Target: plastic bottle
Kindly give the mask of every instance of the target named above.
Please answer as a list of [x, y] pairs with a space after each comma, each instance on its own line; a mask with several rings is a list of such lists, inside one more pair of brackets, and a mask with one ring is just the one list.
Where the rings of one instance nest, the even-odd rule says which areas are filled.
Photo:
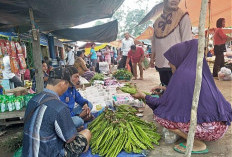
[[165, 128], [163, 128], [163, 134], [165, 141], [166, 144], [171, 144], [176, 142], [179, 138], [179, 136], [174, 133], [170, 131]]
[[13, 111], [13, 102], [10, 100], [8, 100], [7, 106], [8, 104], [8, 109], [10, 112]]
[[16, 110], [20, 110], [21, 109], [21, 105], [20, 100], [19, 98], [15, 98], [14, 102]]

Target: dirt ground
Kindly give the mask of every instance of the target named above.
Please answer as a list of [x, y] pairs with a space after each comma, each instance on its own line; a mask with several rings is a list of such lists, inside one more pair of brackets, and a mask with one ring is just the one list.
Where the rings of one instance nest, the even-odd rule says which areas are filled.
[[[231, 157], [232, 151], [232, 128], [231, 126], [223, 138], [215, 142], [207, 142], [208, 150], [209, 148], [209, 153], [206, 155], [191, 155], [194, 157], [194, 156], [199, 157]], [[151, 88], [156, 86], [160, 84], [159, 77], [158, 73], [153, 69], [149, 69], [145, 71], [144, 76], [144, 80], [142, 81], [138, 80], [134, 81], [137, 85], [140, 90], [149, 92]], [[160, 146], [156, 146], [156, 148], [149, 153], [149, 157], [182, 157], [183, 155], [176, 152], [173, 149], [174, 144], [165, 144], [163, 138], [160, 142]], [[217, 85], [217, 86], [227, 100], [228, 101], [232, 104], [232, 82], [223, 82], [216, 80], [215, 81]], [[10, 137], [14, 136], [17, 131], [18, 133], [21, 129], [22, 131], [22, 126], [15, 126], [17, 127], [10, 128], [8, 131], [4, 136], [0, 137], [0, 142], [8, 137]], [[147, 120], [148, 121], [153, 121], [153, 114], [151, 109], [147, 106], [146, 105], [143, 119]], [[12, 157], [13, 153], [8, 153], [2, 148], [0, 148], [0, 157]], [[157, 124], [158, 130], [161, 134], [162, 128], [162, 127]], [[175, 143], [178, 144], [183, 141], [185, 140], [181, 139]]]
[[[194, 157], [194, 156], [201, 157], [231, 157], [232, 151], [232, 128], [231, 125], [229, 129], [223, 138], [215, 142], [208, 142], [206, 143], [209, 150], [209, 153], [204, 155], [191, 155]], [[133, 82], [135, 82], [137, 86], [137, 87], [143, 91], [149, 92], [151, 88], [156, 86], [160, 84], [159, 78], [159, 74], [154, 70], [156, 69], [149, 69], [145, 71], [145, 72], [143, 81], [138, 80]], [[160, 146], [156, 146], [156, 148], [149, 153], [149, 157], [182, 157], [185, 155], [175, 152], [173, 149], [174, 144], [170, 144], [165, 144], [164, 140], [162, 139], [160, 143]], [[222, 93], [228, 102], [229, 101], [232, 105], [232, 81], [227, 82], [225, 81], [221, 81], [215, 80], [217, 86]], [[144, 116], [145, 114], [144, 119], [148, 121], [154, 121], [152, 117], [153, 117], [153, 114], [151, 109], [147, 106], [145, 108]], [[161, 134], [162, 128], [162, 127], [157, 124], [158, 130]], [[179, 144], [185, 140], [181, 139], [175, 143], [175, 144]]]

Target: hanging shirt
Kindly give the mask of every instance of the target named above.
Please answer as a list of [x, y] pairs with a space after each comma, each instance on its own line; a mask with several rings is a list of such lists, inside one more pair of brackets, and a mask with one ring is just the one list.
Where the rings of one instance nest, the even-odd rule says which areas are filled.
[[12, 73], [10, 65], [10, 57], [8, 56], [4, 56], [3, 59], [4, 68], [3, 73], [3, 79], [12, 79], [15, 75], [16, 74]]
[[134, 40], [131, 38], [127, 38], [129, 39], [123, 39], [122, 42], [122, 48], [121, 49], [123, 53], [122, 54], [123, 56], [127, 56], [129, 51], [130, 50], [132, 45], [134, 45]]

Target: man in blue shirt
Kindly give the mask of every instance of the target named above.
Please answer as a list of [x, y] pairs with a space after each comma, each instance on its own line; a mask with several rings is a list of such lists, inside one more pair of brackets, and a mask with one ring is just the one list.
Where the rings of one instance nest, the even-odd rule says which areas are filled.
[[80, 156], [81, 153], [88, 149], [89, 142], [91, 137], [91, 134], [89, 130], [84, 130], [79, 133], [77, 131], [70, 116], [69, 110], [65, 104], [59, 100], [59, 96], [63, 94], [67, 89], [71, 82], [70, 77], [70, 73], [68, 69], [58, 68], [53, 71], [48, 80], [46, 89], [42, 92], [33, 97], [27, 104], [27, 108], [25, 113], [24, 124], [23, 146], [22, 155], [24, 157], [35, 157], [33, 156], [42, 157], [48, 156], [51, 157], [66, 157], [71, 155], [74, 156]]
[[[90, 112], [92, 109], [92, 105], [88, 100], [84, 99], [76, 89], [75, 86], [79, 81], [79, 76], [78, 71], [75, 67], [71, 66], [72, 67], [68, 67], [70, 73], [72, 85], [71, 83], [67, 91], [61, 96], [60, 95], [60, 100], [65, 103], [66, 103], [70, 111], [72, 119], [76, 128], [79, 128], [83, 126], [85, 121], [91, 120], [92, 116]], [[75, 107], [75, 103], [79, 104]]]

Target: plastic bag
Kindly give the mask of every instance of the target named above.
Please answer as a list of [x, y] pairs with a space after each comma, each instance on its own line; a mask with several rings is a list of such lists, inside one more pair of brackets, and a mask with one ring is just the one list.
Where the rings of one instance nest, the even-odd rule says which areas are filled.
[[17, 53], [18, 54], [23, 54], [23, 52], [22, 48], [18, 42], [16, 42], [15, 45]]
[[3, 48], [2, 46], [3, 50], [3, 54], [7, 54], [10, 55], [11, 53], [10, 49], [10, 45], [9, 41], [3, 40]]
[[21, 43], [22, 52], [24, 56], [24, 58], [27, 58], [27, 52], [26, 45], [23, 43]]
[[22, 70], [28, 68], [26, 66], [26, 62], [24, 57], [23, 54], [18, 54], [18, 58], [20, 69]]
[[22, 147], [21, 147], [15, 152], [13, 157], [21, 157], [22, 155]]
[[10, 57], [10, 63], [11, 71], [16, 74], [19, 73], [19, 65], [16, 57]]
[[10, 56], [13, 57], [17, 57], [16, 51], [15, 44], [12, 40], [10, 43], [10, 52], [11, 52]]
[[145, 69], [147, 69], [151, 66], [150, 65], [149, 61], [147, 57], [145, 57], [143, 63]]

